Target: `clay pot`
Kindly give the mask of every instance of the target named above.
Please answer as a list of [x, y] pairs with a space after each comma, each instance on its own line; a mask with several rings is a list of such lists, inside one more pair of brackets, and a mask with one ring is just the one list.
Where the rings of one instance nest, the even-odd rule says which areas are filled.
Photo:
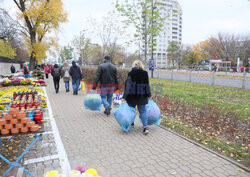
[[23, 128], [23, 124], [21, 123], [17, 123], [15, 127], [19, 129]]
[[0, 125], [0, 131], [4, 128], [2, 127], [4, 126]]
[[12, 128], [11, 131], [12, 134], [16, 134], [19, 133], [19, 129], [15, 128]]
[[13, 125], [11, 124], [7, 124], [4, 126], [6, 127], [4, 128], [9, 130], [13, 128]]
[[10, 114], [5, 114], [4, 116], [5, 120], [11, 120], [12, 119], [12, 115]]
[[5, 125], [6, 123], [6, 122], [5, 118], [0, 118], [0, 125]]
[[12, 116], [13, 119], [16, 119], [17, 117], [16, 113], [15, 115], [14, 113]]
[[9, 130], [5, 129], [2, 129], [1, 132], [2, 135], [6, 135], [9, 134]]
[[30, 120], [28, 117], [25, 117], [21, 119], [21, 123], [25, 124], [26, 123]]
[[21, 130], [22, 133], [24, 133], [28, 132], [29, 128], [28, 130], [28, 127], [22, 127]]
[[11, 108], [9, 112], [11, 115], [16, 114], [20, 113], [19, 112], [19, 108]]
[[18, 120], [16, 119], [13, 119], [9, 122], [13, 125], [18, 123]]
[[21, 119], [25, 117], [26, 117], [26, 113], [25, 112], [21, 112], [17, 115], [17, 119]]
[[27, 127], [30, 128], [34, 125], [35, 125], [35, 122], [33, 121], [28, 121], [26, 124]]
[[35, 132], [38, 131], [39, 127], [38, 125], [33, 125], [30, 129], [31, 132]]

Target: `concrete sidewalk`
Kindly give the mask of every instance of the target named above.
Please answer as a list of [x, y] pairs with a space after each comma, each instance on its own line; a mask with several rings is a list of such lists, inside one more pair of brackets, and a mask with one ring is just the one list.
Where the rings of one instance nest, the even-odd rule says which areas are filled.
[[138, 177], [142, 176], [157, 177], [177, 176], [184, 177], [209, 176], [218, 177], [227, 176], [248, 177], [249, 173], [241, 171], [237, 166], [187, 141], [157, 126], [150, 126], [150, 132], [146, 137], [142, 132], [142, 127], [137, 118], [134, 127], [127, 133], [122, 130], [112, 114], [108, 117], [101, 112], [88, 111], [84, 109], [83, 103], [85, 95], [81, 92], [77, 96], [72, 94], [72, 88], [70, 83], [71, 92], [66, 93], [64, 85], [61, 79], [59, 94], [55, 93], [53, 82], [50, 79], [46, 81], [48, 85], [46, 89], [48, 94], [58, 129], [72, 169], [75, 169], [76, 166], [83, 166], [87, 168], [96, 168], [100, 176], [105, 177]]

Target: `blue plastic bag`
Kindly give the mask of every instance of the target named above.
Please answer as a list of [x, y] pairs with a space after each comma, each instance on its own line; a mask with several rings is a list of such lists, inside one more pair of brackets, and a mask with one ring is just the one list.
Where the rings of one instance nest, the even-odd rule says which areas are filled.
[[134, 122], [136, 115], [136, 113], [135, 108], [131, 107], [129, 107], [129, 106], [126, 102], [122, 102], [119, 107], [119, 108], [113, 111], [113, 113], [115, 117], [115, 118], [124, 131], [128, 132], [130, 128], [132, 123]]
[[98, 110], [99, 111], [101, 110], [102, 100], [99, 94], [88, 94], [85, 98], [84, 103], [85, 109], [93, 110], [94, 111]]
[[148, 118], [148, 125], [154, 125], [152, 124], [159, 125], [160, 125], [161, 113], [159, 108], [156, 103], [152, 100], [150, 99], [148, 102], [147, 106], [146, 104], [146, 114]]

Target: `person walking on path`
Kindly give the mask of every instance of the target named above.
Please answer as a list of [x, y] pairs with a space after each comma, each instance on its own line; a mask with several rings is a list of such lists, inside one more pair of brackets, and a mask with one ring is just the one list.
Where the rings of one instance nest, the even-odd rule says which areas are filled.
[[53, 77], [54, 87], [57, 94], [59, 91], [59, 85], [60, 81], [61, 71], [59, 67], [58, 68], [58, 64], [55, 64], [53, 70], [52, 68], [51, 74]]
[[61, 79], [62, 77], [65, 84], [66, 93], [67, 92], [69, 92], [69, 84], [70, 78], [69, 69], [70, 71], [69, 64], [66, 62], [64, 62], [63, 67], [61, 74]]
[[50, 69], [49, 65], [45, 65], [44, 67], [44, 71], [46, 76], [46, 79], [48, 79], [50, 71]]
[[110, 56], [105, 56], [104, 59], [105, 59], [103, 64], [99, 65], [96, 73], [95, 80], [94, 78], [93, 90], [95, 90], [97, 86], [99, 81], [100, 81], [101, 86], [100, 87], [100, 95], [102, 99], [102, 102], [105, 109], [104, 113], [107, 115], [109, 115], [111, 110], [112, 100], [113, 93], [116, 86], [117, 88], [118, 84], [117, 68], [111, 63], [111, 59]]
[[23, 64], [23, 73], [25, 78], [29, 78], [30, 76], [30, 72], [27, 65], [25, 64]]
[[77, 95], [78, 93], [78, 92], [80, 81], [82, 78], [82, 74], [81, 70], [79, 66], [77, 66], [75, 61], [72, 61], [72, 67], [71, 65], [69, 73], [72, 78], [72, 85], [73, 91], [73, 95]]
[[10, 70], [11, 70], [11, 73], [15, 73], [16, 71], [14, 66], [13, 65], [12, 63]]
[[241, 73], [245, 72], [244, 71], [244, 66], [242, 64], [240, 68], [241, 69]]
[[[140, 114], [139, 118], [140, 117], [141, 118], [143, 126], [143, 133], [147, 135], [149, 131], [148, 126], [148, 119], [146, 115], [146, 104], [148, 104], [148, 100], [151, 96], [150, 88], [149, 84], [149, 80], [147, 71], [143, 70], [143, 65], [141, 61], [137, 60], [133, 62], [132, 66], [132, 70], [128, 73], [128, 77], [125, 84], [125, 88], [122, 102], [126, 100], [129, 106], [135, 108], [136, 105], [138, 109]], [[134, 125], [134, 124], [135, 123], [131, 124]]]

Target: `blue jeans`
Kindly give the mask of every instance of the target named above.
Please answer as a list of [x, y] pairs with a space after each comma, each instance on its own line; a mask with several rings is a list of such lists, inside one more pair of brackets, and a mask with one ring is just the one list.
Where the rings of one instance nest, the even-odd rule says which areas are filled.
[[72, 79], [72, 83], [73, 91], [78, 92], [80, 81], [80, 79]]
[[[138, 111], [139, 109], [140, 116], [139, 116], [142, 122], [143, 126], [143, 128], [149, 127], [148, 126], [148, 119], [146, 115], [146, 105], [137, 105]], [[134, 109], [136, 105], [129, 104], [130, 107], [134, 107]]]
[[105, 109], [108, 109], [106, 108], [111, 107], [112, 103], [112, 99], [114, 90], [114, 87], [110, 87], [108, 88], [101, 88], [100, 91], [100, 95], [102, 99], [102, 103], [103, 103]]
[[69, 81], [65, 81], [65, 89], [68, 90], [69, 90]]

